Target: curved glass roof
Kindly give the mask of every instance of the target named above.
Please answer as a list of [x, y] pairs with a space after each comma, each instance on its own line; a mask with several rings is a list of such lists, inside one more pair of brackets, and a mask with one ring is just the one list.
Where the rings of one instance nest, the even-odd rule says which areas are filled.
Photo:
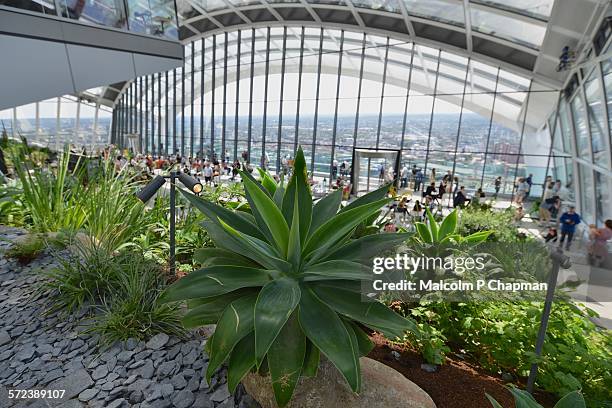
[[543, 46], [555, 0], [245, 0], [177, 0], [180, 26], [180, 38], [185, 41], [219, 32], [259, 25], [299, 25], [344, 28], [357, 27], [361, 30], [380, 33], [387, 32], [395, 38], [407, 39], [428, 45], [442, 44], [447, 47], [465, 50], [468, 56], [475, 53], [507, 63], [509, 68], [527, 72], [533, 71]]

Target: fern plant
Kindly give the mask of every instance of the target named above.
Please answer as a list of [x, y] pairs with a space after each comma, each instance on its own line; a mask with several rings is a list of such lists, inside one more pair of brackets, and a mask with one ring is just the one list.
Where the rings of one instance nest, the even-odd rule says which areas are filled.
[[286, 187], [265, 176], [260, 183], [247, 173], [241, 173], [251, 213], [230, 210], [185, 193], [186, 197], [208, 218], [203, 224], [217, 248], [204, 248], [196, 252], [197, 261], [204, 267], [177, 281], [166, 291], [164, 298], [167, 302], [187, 300], [190, 309], [183, 321], [188, 328], [215, 323], [217, 328], [207, 344], [210, 359], [206, 374], [208, 380], [224, 362], [228, 361], [228, 385], [231, 392], [249, 371], [269, 372], [276, 401], [281, 408], [289, 402], [300, 376], [314, 376], [319, 365], [320, 353], [327, 357], [343, 375], [353, 391], [359, 392], [361, 384], [359, 357], [368, 353], [373, 347], [363, 327], [382, 332], [390, 338], [401, 337], [408, 331], [418, 332], [414, 322], [397, 314], [375, 299], [361, 298], [361, 280], [372, 280], [370, 258], [408, 239], [406, 234], [369, 235], [358, 239], [351, 239], [354, 230], [366, 219], [387, 203], [386, 188], [382, 188], [358, 199], [341, 209], [341, 191], [331, 193], [314, 204], [307, 180], [306, 165], [303, 153], [300, 148], [296, 155], [293, 174]]

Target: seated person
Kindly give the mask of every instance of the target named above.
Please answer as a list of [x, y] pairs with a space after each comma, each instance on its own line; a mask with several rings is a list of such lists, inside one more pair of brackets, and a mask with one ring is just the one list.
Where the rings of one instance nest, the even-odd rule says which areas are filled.
[[471, 200], [467, 198], [465, 191], [465, 187], [461, 186], [459, 190], [455, 195], [455, 196], [453, 200], [453, 206], [456, 207], [463, 207], [467, 204], [469, 204]]
[[435, 182], [432, 182], [426, 189], [423, 194], [423, 197], [428, 198], [426, 197], [433, 198], [435, 197], [433, 196], [437, 196]]
[[521, 220], [525, 215], [525, 213], [522, 206], [519, 206], [516, 210], [514, 215], [513, 218], [515, 222], [517, 222]]
[[483, 188], [479, 188], [474, 196], [471, 201], [471, 204], [476, 205], [480, 205], [480, 199], [485, 197], [485, 195], [482, 189]]
[[548, 235], [544, 236], [545, 242], [547, 242], [548, 244], [549, 241], [556, 242], [558, 238], [558, 233], [556, 228], [554, 227], [550, 227], [548, 230], [547, 234]]

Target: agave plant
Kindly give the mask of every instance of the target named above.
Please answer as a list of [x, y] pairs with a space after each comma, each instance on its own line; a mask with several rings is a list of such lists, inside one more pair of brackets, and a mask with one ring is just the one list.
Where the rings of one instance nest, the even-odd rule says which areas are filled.
[[341, 191], [332, 192], [314, 205], [308, 183], [303, 151], [299, 148], [294, 164], [294, 172], [286, 187], [263, 175], [261, 184], [248, 173], [241, 173], [251, 213], [229, 210], [186, 193], [186, 197], [208, 218], [202, 223], [217, 247], [200, 249], [196, 254], [197, 260], [204, 267], [187, 275], [168, 288], [164, 296], [166, 302], [188, 300], [189, 311], [183, 320], [187, 327], [216, 323], [216, 330], [206, 344], [210, 359], [206, 374], [208, 380], [224, 362], [228, 361], [228, 385], [231, 392], [249, 371], [269, 372], [277, 404], [282, 407], [289, 402], [300, 376], [316, 375], [322, 353], [341, 372], [353, 391], [359, 392], [361, 383], [359, 357], [368, 353], [373, 347], [363, 327], [381, 332], [390, 338], [401, 337], [408, 331], [418, 332], [414, 322], [400, 316], [375, 299], [361, 298], [361, 281], [372, 279], [370, 259], [377, 254], [407, 239], [407, 234], [369, 235], [355, 240], [350, 239], [356, 227], [387, 203], [385, 187], [357, 199], [341, 209]]

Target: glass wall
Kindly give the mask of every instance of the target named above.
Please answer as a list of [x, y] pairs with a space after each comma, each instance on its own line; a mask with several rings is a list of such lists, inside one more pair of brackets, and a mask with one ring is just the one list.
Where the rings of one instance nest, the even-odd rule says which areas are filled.
[[24, 136], [32, 144], [57, 150], [63, 149], [64, 144], [70, 144], [77, 148], [84, 148], [88, 151], [96, 150], [106, 146], [110, 142], [113, 112], [110, 107], [103, 106], [78, 99], [73, 96], [64, 96], [59, 98], [54, 98], [35, 103], [0, 111], [0, 134], [5, 130], [9, 138], [17, 140]]
[[[157, 74], [137, 79], [128, 90], [117, 112], [141, 112], [157, 121], [165, 121], [167, 106], [169, 122], [176, 128], [161, 153], [235, 160], [245, 157], [253, 164], [266, 166], [273, 171], [280, 171], [286, 161], [291, 159], [298, 144], [305, 150], [309, 168], [316, 177], [330, 179], [335, 163], [350, 162], [354, 148], [389, 149], [402, 150], [402, 165], [420, 167], [429, 179], [435, 173], [438, 182], [448, 172], [459, 178], [459, 183], [472, 192], [481, 187], [491, 193], [499, 176], [502, 180], [501, 194], [512, 194], [516, 177], [533, 173], [534, 194], [540, 194], [550, 148], [549, 129], [532, 127], [538, 120], [533, 114], [525, 114], [534, 86], [541, 100], [543, 93], [556, 102], [558, 93], [498, 67], [456, 55], [450, 52], [370, 34], [338, 30], [295, 27], [276, 27], [251, 29], [214, 35], [186, 44], [184, 67], [161, 75], [168, 78], [167, 88], [156, 86]], [[151, 127], [133, 127], [128, 117], [118, 128], [117, 141], [126, 140], [125, 135], [135, 131], [143, 142], [140, 152], [159, 153]], [[520, 147], [525, 140], [536, 142], [527, 151]], [[160, 109], [162, 118], [155, 117]]]
[[612, 121], [611, 111], [612, 107], [612, 66], [609, 58], [602, 61], [593, 60], [577, 72], [579, 85], [572, 95], [566, 95], [560, 101], [558, 115], [553, 115], [549, 120], [549, 128], [553, 124], [556, 117], [560, 132], [556, 132], [552, 144], [552, 159], [549, 166], [555, 178], [562, 181], [571, 202], [575, 202], [585, 222], [600, 225], [607, 219], [612, 218], [612, 206], [610, 206], [610, 194], [612, 183], [611, 127]]
[[0, 0], [0, 5], [12, 7], [66, 18], [86, 23], [127, 30], [134, 32], [169, 38], [174, 40], [178, 40], [177, 16], [175, 2], [171, 0], [150, 0], [146, 1], [138, 0], [60, 0], [56, 2], [51, 0]]

